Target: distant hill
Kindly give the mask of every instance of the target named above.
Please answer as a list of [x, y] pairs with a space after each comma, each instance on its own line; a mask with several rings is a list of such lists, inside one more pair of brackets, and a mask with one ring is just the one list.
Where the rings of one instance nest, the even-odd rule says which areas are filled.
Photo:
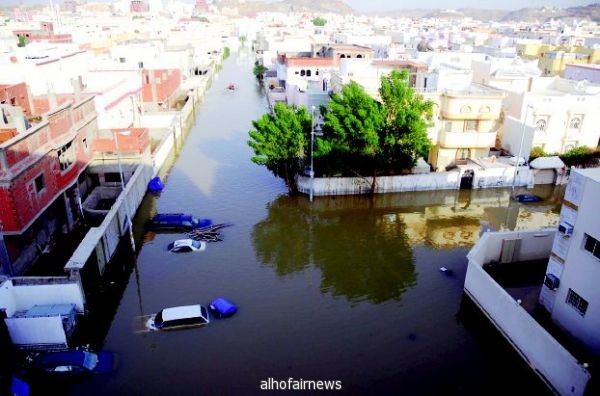
[[510, 12], [503, 16], [500, 20], [503, 21], [546, 21], [552, 19], [589, 19], [593, 21], [600, 22], [600, 3], [597, 3], [584, 6], [571, 7], [563, 9], [555, 7], [524, 8], [516, 11]]
[[588, 19], [593, 21], [600, 22], [600, 3], [590, 4], [591, 5], [565, 8], [549, 7], [525, 8], [518, 10], [512, 11], [488, 9], [481, 9], [463, 8], [455, 10], [445, 10], [439, 9], [433, 10], [415, 9], [397, 10], [385, 12], [369, 12], [368, 15], [391, 16], [397, 17], [418, 18], [432, 18], [461, 19], [467, 17], [482, 21], [525, 21], [530, 22], [537, 21], [544, 22], [551, 19]]

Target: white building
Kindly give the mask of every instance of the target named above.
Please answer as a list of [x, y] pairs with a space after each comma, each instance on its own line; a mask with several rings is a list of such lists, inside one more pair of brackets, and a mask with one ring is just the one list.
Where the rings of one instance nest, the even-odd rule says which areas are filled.
[[[532, 140], [524, 145], [541, 148], [548, 153], [562, 153], [580, 146], [597, 147], [600, 136], [600, 110], [600, 87], [582, 82], [555, 77], [538, 77], [532, 79], [529, 90], [524, 92], [507, 91], [507, 95], [504, 100], [504, 107], [505, 115], [513, 117], [535, 128]], [[503, 129], [503, 145], [506, 139], [513, 141], [520, 139], [522, 132], [522, 127], [519, 123], [507, 124]]]
[[554, 322], [593, 351], [596, 355], [600, 355], [600, 289], [597, 285], [600, 281], [600, 213], [598, 209], [598, 200], [600, 196], [600, 167], [589, 169], [572, 169], [561, 212], [558, 231], [555, 237], [546, 273], [546, 277], [539, 299], [540, 303], [549, 311]]
[[537, 66], [537, 60], [531, 61], [526, 61], [519, 58], [509, 58], [487, 57], [483, 60], [472, 60], [473, 81], [479, 83], [501, 89], [519, 92], [528, 91], [532, 78], [540, 76], [541, 72]]

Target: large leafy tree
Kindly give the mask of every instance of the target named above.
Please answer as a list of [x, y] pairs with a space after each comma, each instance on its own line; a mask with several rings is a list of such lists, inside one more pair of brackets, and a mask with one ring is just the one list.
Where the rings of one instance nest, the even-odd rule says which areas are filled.
[[400, 71], [395, 71], [381, 78], [381, 83], [379, 91], [385, 114], [385, 126], [381, 131], [380, 137], [381, 141], [381, 159], [387, 168], [394, 170], [410, 168], [414, 166], [419, 156], [426, 157], [432, 145], [427, 134], [428, 121], [431, 121], [433, 102], [425, 100], [412, 89], [409, 84], [407, 70]]
[[253, 121], [254, 130], [249, 132], [250, 139], [247, 144], [254, 150], [255, 155], [250, 159], [257, 164], [266, 166], [273, 174], [284, 179], [289, 191], [293, 193], [297, 191], [296, 175], [300, 170], [310, 136], [312, 119], [306, 108], [302, 107], [297, 109], [282, 103], [275, 103], [273, 114], [265, 114], [257, 120]]
[[263, 65], [256, 61], [254, 65], [253, 72], [253, 73], [258, 80], [262, 82], [262, 81], [264, 78], [264, 73], [269, 69]]
[[[369, 163], [373, 164], [379, 153], [380, 147], [379, 133], [384, 124], [384, 115], [381, 105], [367, 94], [360, 85], [355, 82], [351, 82], [342, 88], [341, 94], [333, 94], [327, 106], [322, 109], [324, 120], [323, 129], [324, 137], [317, 139], [315, 156], [320, 157], [326, 156], [343, 157], [351, 169], [353, 165]], [[353, 159], [357, 164], [352, 164]]]

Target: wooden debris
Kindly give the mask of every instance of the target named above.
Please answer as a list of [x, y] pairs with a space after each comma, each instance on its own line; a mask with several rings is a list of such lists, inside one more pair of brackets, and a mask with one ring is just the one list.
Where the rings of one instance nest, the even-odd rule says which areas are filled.
[[221, 234], [219, 230], [223, 228], [228, 227], [232, 225], [231, 223], [221, 223], [195, 229], [187, 233], [189, 237], [195, 240], [207, 242], [219, 242], [223, 240]]

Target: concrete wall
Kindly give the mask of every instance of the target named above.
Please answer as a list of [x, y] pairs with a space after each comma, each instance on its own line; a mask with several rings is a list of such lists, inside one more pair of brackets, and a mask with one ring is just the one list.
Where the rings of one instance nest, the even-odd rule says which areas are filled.
[[486, 233], [472, 249], [467, 256], [469, 262], [464, 286], [465, 291], [533, 369], [556, 393], [564, 395], [583, 395], [587, 383], [591, 377], [589, 372], [560, 344], [543, 328], [501, 287], [483, 270], [482, 265], [500, 257], [503, 239], [522, 238], [521, 250], [516, 253], [520, 260], [529, 260], [549, 256], [553, 233], [544, 230], [539, 231], [492, 233]]
[[27, 277], [29, 278], [14, 278], [6, 281], [0, 285], [0, 308], [6, 309], [7, 316], [12, 316], [15, 311], [26, 310], [36, 305], [59, 304], [75, 304], [78, 312], [84, 312], [85, 299], [79, 281], [64, 278]]
[[[417, 174], [397, 176], [381, 176], [376, 178], [376, 193], [454, 189], [459, 189], [462, 172], [455, 170], [447, 172], [437, 172], [425, 174]], [[319, 196], [332, 195], [342, 195], [365, 194], [371, 193], [372, 177], [333, 177], [329, 178], [314, 178], [313, 195]], [[499, 168], [474, 169], [473, 188], [484, 188], [507, 187], [512, 185], [514, 173], [514, 167], [497, 167]], [[521, 167], [517, 175], [515, 186], [531, 186], [533, 182], [533, 174], [529, 168]], [[298, 187], [300, 192], [309, 194], [311, 189], [311, 178], [304, 176], [298, 176]]]

